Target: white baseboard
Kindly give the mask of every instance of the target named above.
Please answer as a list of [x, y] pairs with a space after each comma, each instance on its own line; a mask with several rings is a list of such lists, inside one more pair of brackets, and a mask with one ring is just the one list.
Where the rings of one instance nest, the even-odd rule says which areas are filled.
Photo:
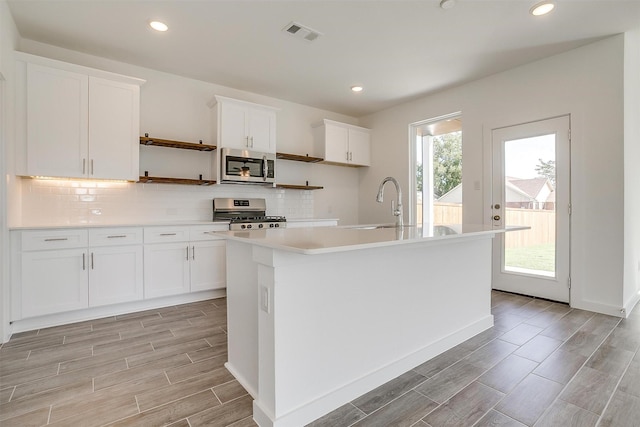
[[625, 317], [622, 311], [624, 307], [589, 301], [577, 301], [571, 300], [571, 307], [603, 314], [618, 317]]
[[625, 312], [623, 317], [628, 317], [631, 312], [638, 303], [640, 300], [640, 292], [637, 292], [630, 300], [625, 303], [624, 308]]
[[26, 331], [56, 326], [106, 317], [125, 314], [140, 311], [206, 300], [209, 299], [226, 297], [226, 289], [220, 289], [218, 290], [206, 291], [138, 301], [86, 309], [37, 317], [18, 320], [11, 322], [11, 330], [9, 336], [5, 337], [5, 342], [9, 340], [11, 334]]

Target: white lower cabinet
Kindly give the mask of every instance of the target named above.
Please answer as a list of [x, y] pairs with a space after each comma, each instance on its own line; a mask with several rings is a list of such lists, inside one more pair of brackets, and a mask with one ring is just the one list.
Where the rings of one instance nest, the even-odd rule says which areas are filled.
[[139, 300], [143, 299], [143, 252], [142, 245], [133, 245], [129, 246], [120, 246], [91, 248], [89, 256], [89, 306], [93, 307]]
[[223, 240], [211, 241], [195, 242], [191, 243], [192, 255], [190, 266], [190, 281], [191, 291], [199, 291], [226, 288], [226, 242]]
[[145, 245], [144, 252], [144, 292], [145, 298], [153, 298], [184, 293], [188, 293], [190, 289], [189, 282], [189, 249], [188, 242], [181, 242], [177, 243], [167, 243], [161, 244]]
[[24, 252], [21, 257], [21, 282], [20, 305], [22, 318], [39, 316], [84, 308], [88, 308], [88, 286], [87, 251], [84, 247], [74, 249], [52, 250]]
[[145, 298], [149, 298], [208, 290], [219, 289], [226, 287], [226, 244], [224, 240], [206, 233], [215, 229], [220, 230], [220, 226], [195, 226], [191, 227], [145, 227], [145, 243], [144, 256], [145, 261], [144, 274], [144, 288]]
[[226, 241], [208, 232], [227, 230], [227, 224], [201, 226], [151, 227], [100, 227], [85, 229], [64, 229], [17, 230], [11, 232], [12, 257], [11, 280], [11, 320], [19, 320], [83, 309], [133, 302], [147, 299], [222, 289], [226, 288]]

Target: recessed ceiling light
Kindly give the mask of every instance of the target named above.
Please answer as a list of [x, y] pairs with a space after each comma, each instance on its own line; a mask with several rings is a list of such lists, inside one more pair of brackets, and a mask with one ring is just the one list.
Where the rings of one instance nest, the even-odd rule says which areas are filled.
[[352, 86], [351, 89], [354, 92], [359, 92], [363, 91], [363, 87], [358, 85], [354, 85], [356, 86]]
[[550, 12], [554, 9], [555, 5], [553, 2], [549, 1], [545, 1], [538, 3], [535, 5], [530, 9], [530, 13], [535, 16], [539, 16], [544, 15]]
[[160, 32], [164, 32], [168, 30], [168, 26], [164, 23], [160, 21], [151, 21], [149, 24], [150, 27], [155, 30]]
[[441, 8], [444, 9], [449, 9], [453, 8], [456, 4], [456, 0], [441, 0], [440, 5]]

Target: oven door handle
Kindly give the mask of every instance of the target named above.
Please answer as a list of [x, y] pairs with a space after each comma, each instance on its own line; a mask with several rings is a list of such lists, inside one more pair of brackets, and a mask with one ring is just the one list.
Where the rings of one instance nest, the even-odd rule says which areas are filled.
[[265, 181], [267, 180], [268, 170], [268, 161], [266, 155], [263, 155], [263, 181]]

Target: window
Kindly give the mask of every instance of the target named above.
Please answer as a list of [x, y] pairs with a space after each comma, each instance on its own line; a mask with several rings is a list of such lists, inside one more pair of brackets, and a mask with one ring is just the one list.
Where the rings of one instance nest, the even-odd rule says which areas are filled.
[[451, 115], [421, 122], [411, 125], [412, 133], [415, 137], [415, 160], [414, 164], [415, 188], [415, 200], [412, 219], [417, 225], [429, 224], [434, 225], [457, 224], [462, 223], [462, 120], [459, 112]]

